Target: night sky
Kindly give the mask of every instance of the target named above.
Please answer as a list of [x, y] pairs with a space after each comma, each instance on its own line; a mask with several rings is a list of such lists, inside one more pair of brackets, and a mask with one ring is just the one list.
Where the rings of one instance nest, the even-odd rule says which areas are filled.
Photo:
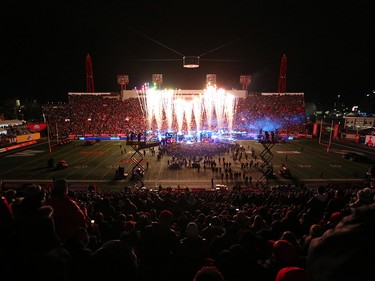
[[[362, 96], [375, 90], [375, 51], [374, 47], [375, 21], [371, 1], [269, 1], [219, 1], [191, 0], [187, 1], [105, 0], [46, 1], [13, 0], [2, 4], [0, 22], [1, 30], [1, 77], [0, 90], [2, 98], [25, 97], [36, 99], [42, 103], [50, 101], [66, 101], [68, 92], [86, 92], [86, 55], [90, 54], [92, 60], [95, 88], [96, 92], [117, 92], [121, 89], [116, 80], [118, 74], [128, 74], [130, 82], [126, 89], [138, 87], [145, 82], [151, 82], [153, 73], [162, 73], [164, 82], [161, 88], [204, 89], [206, 74], [217, 74], [217, 86], [227, 89], [242, 89], [239, 80], [240, 75], [252, 75], [252, 82], [249, 87], [250, 92], [277, 92], [281, 58], [284, 53], [288, 58], [286, 92], [304, 92], [306, 101], [332, 105], [338, 95], [349, 106], [357, 104]], [[200, 56], [200, 67], [196, 69], [183, 69], [182, 56]]]

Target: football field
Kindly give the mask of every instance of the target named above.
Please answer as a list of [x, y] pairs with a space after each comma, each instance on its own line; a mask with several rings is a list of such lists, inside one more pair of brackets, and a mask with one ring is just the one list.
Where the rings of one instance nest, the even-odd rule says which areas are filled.
[[[0, 154], [0, 180], [4, 186], [18, 185], [33, 182], [41, 184], [51, 184], [54, 179], [65, 178], [74, 186], [84, 188], [90, 185], [94, 185], [104, 190], [122, 190], [126, 187], [140, 187], [140, 183], [131, 179], [131, 171], [135, 164], [132, 160], [135, 150], [124, 141], [101, 141], [90, 146], [84, 145], [84, 141], [74, 141], [67, 144], [53, 147], [51, 153], [47, 142], [42, 142], [22, 149], [5, 152]], [[340, 182], [365, 182], [366, 172], [374, 165], [375, 151], [367, 147], [357, 145], [353, 147], [343, 143], [332, 143], [330, 149], [314, 140], [294, 140], [275, 144], [271, 149], [272, 156], [270, 162], [273, 166], [273, 176], [270, 180], [270, 185], [283, 184], [297, 184], [301, 183], [315, 185]], [[200, 170], [185, 165], [180, 169], [169, 169], [168, 164], [169, 157], [156, 158], [158, 147], [155, 147], [156, 155], [152, 154], [148, 148], [140, 151], [144, 158], [140, 163], [145, 169], [143, 186], [149, 189], [155, 189], [161, 184], [163, 188], [170, 187], [175, 188], [182, 187], [211, 189], [217, 185], [223, 185], [229, 188], [236, 184], [242, 187], [255, 187], [257, 181], [263, 175], [257, 167], [243, 167], [243, 163], [250, 161], [251, 157], [251, 151], [254, 150], [260, 166], [262, 162], [259, 156], [264, 150], [264, 146], [255, 141], [237, 141], [242, 145], [249, 156], [248, 160], [232, 160], [230, 154], [225, 155], [226, 161], [232, 162], [231, 168], [235, 172], [241, 172], [252, 178], [251, 185], [242, 178], [222, 178], [221, 174], [215, 174], [208, 166], [205, 170], [202, 163]], [[344, 159], [343, 155], [348, 151], [356, 151], [367, 156], [371, 160], [368, 162], [358, 162]], [[279, 173], [283, 164], [287, 165], [291, 172], [292, 178], [284, 178]], [[124, 173], [128, 175], [123, 178], [118, 178], [115, 173], [119, 166], [124, 168]], [[54, 165], [61, 160], [65, 160], [69, 166], [58, 168]], [[48, 159], [53, 158], [53, 167], [49, 166]], [[219, 156], [215, 156], [215, 161], [219, 164]]]

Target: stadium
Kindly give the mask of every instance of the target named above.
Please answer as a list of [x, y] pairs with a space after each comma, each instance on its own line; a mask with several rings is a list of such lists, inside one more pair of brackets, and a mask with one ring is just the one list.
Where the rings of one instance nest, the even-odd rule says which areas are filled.
[[[151, 146], [150, 142], [154, 142], [155, 147], [159, 142], [167, 151], [170, 144], [196, 144], [190, 148], [191, 154], [202, 158], [207, 156], [207, 152], [200, 155], [193, 150], [203, 151], [202, 146], [197, 144], [203, 142], [236, 145], [236, 140], [255, 140], [276, 143], [288, 139], [292, 136], [307, 135], [303, 93], [284, 94], [268, 93], [249, 94], [246, 90], [240, 91], [236, 90], [228, 91], [217, 87], [208, 81], [206, 89], [200, 90], [160, 90], [156, 87], [150, 87], [146, 84], [142, 86], [140, 90], [122, 91], [120, 95], [101, 93], [69, 93], [69, 101], [67, 105], [51, 106], [44, 107], [44, 114], [49, 130], [49, 137], [67, 140], [77, 139], [85, 141], [120, 140], [126, 140], [128, 144], [134, 144], [134, 141], [148, 143], [147, 148]], [[143, 176], [146, 168], [141, 163], [144, 159], [137, 159], [134, 155], [132, 159], [135, 164], [130, 174], [132, 178], [140, 180], [143, 186]], [[262, 172], [266, 175], [273, 169], [269, 159], [263, 158]], [[173, 158], [170, 164], [174, 167], [179, 167], [187, 159]], [[267, 185], [268, 181], [265, 175], [265, 182], [259, 181], [263, 185]], [[145, 149], [140, 145], [139, 150]]]
[[[123, 90], [119, 93], [74, 92], [68, 93], [68, 103], [48, 104], [43, 106], [44, 121], [39, 124], [22, 124], [11, 128], [20, 130], [14, 144], [2, 147], [4, 167], [10, 167], [13, 162], [15, 167], [3, 171], [0, 175], [3, 185], [11, 186], [30, 181], [49, 184], [54, 179], [62, 177], [72, 181], [76, 187], [85, 188], [92, 183], [105, 189], [122, 190], [124, 186], [149, 188], [187, 186], [191, 188], [211, 190], [224, 186], [230, 189], [234, 186], [243, 188], [256, 187], [268, 187], [274, 184], [297, 184], [307, 183], [315, 185], [320, 182], [362, 182], [367, 180], [367, 172], [371, 167], [371, 162], [365, 163], [342, 160], [344, 154], [355, 149], [347, 143], [331, 142], [332, 138], [327, 139], [327, 132], [315, 130], [306, 117], [304, 93], [251, 93], [246, 90], [228, 90], [217, 88], [207, 80], [206, 90], [160, 90], [158, 86], [150, 87], [148, 83], [134, 90]], [[24, 165], [16, 164], [21, 156], [25, 162], [28, 156], [40, 157], [39, 162], [31, 161]], [[213, 167], [226, 155], [226, 162], [233, 164], [230, 170], [226, 167]], [[54, 163], [60, 163], [63, 169], [56, 169]], [[205, 173], [195, 173], [201, 166]], [[364, 147], [357, 147], [363, 155]]]
[[[303, 272], [306, 268], [305, 262], [309, 257], [310, 235], [318, 238], [336, 227], [345, 216], [353, 216], [352, 209], [373, 203], [373, 152], [371, 147], [332, 140], [331, 133], [327, 144], [323, 133], [310, 132], [306, 121], [303, 93], [253, 93], [230, 91], [208, 87], [201, 91], [160, 91], [144, 88], [119, 94], [103, 93], [69, 93], [67, 103], [48, 104], [43, 107], [44, 121], [38, 124], [14, 122], [10, 128], [14, 138], [2, 137], [5, 142], [14, 142], [1, 148], [0, 166], [2, 227], [0, 259], [5, 266], [3, 272], [4, 280], [24, 280], [28, 278], [42, 280], [118, 280], [119, 275], [133, 281], [174, 280], [190, 281], [205, 269], [215, 269], [229, 280], [242, 280], [250, 263], [257, 268], [251, 274], [257, 274], [258, 280], [273, 281], [285, 267], [281, 256], [278, 261], [279, 245], [288, 251], [288, 264]], [[351, 155], [366, 155], [367, 162], [357, 161]], [[238, 254], [238, 246], [249, 247], [245, 254]], [[246, 256], [257, 257], [251, 262]]]
[[[374, 59], [372, 47], [374, 24], [371, 1], [340, 3], [288, 1], [118, 1], [7, 1], [2, 16], [4, 56], [2, 62], [2, 101], [0, 108], [0, 248], [1, 281], [78, 281], [243, 281], [318, 281], [347, 280], [374, 281], [373, 262], [375, 228], [375, 168], [374, 131], [375, 117], [364, 116], [364, 111], [373, 113], [375, 101], [373, 73]], [[272, 65], [285, 50], [291, 54], [292, 71], [286, 76], [287, 56], [282, 54], [278, 86]], [[86, 55], [86, 73], [78, 60], [89, 51], [98, 58], [96, 88], [90, 56]], [[356, 103], [363, 98], [364, 106]], [[309, 111], [312, 102], [317, 106]]]

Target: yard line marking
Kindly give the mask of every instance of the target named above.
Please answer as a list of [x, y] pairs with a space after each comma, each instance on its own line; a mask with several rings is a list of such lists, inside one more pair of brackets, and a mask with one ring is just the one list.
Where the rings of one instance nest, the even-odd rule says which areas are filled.
[[301, 154], [301, 152], [299, 151], [275, 151], [276, 153], [283, 154]]
[[25, 157], [34, 156], [39, 153], [43, 153], [46, 151], [42, 150], [31, 150], [30, 149], [26, 150], [20, 151], [10, 155], [4, 156], [7, 157]]

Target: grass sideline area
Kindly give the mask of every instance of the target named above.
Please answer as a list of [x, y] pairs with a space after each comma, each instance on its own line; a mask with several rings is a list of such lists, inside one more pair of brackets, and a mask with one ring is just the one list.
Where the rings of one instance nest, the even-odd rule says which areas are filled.
[[[123, 141], [102, 141], [89, 146], [82, 141], [77, 140], [66, 144], [53, 147], [51, 154], [47, 142], [41, 142], [28, 146], [0, 153], [0, 178], [3, 188], [17, 188], [27, 183], [38, 183], [45, 186], [50, 186], [56, 178], [66, 178], [71, 184], [71, 188], [85, 189], [92, 184], [101, 190], [122, 191], [126, 188], [141, 188], [140, 184], [131, 180], [129, 175], [135, 164], [131, 158], [135, 153], [134, 149]], [[366, 147], [338, 142], [332, 143], [329, 151], [315, 139], [305, 139], [301, 140], [293, 140], [275, 144], [271, 150], [272, 154], [273, 175], [269, 185], [303, 184], [312, 186], [321, 184], [346, 182], [361, 183], [366, 183], [366, 172], [374, 165], [375, 151]], [[224, 185], [230, 189], [236, 184], [244, 188], [255, 188], [257, 181], [262, 175], [258, 168], [242, 168], [241, 164], [247, 161], [243, 158], [241, 161], [234, 161], [229, 154], [224, 155], [227, 161], [233, 162], [231, 167], [233, 171], [241, 171], [252, 177], [252, 182], [247, 184], [243, 179], [222, 179], [220, 175], [214, 174], [208, 166], [204, 171], [202, 163], [199, 173], [196, 168], [189, 167], [173, 170], [168, 167], [168, 161], [169, 157], [165, 156], [159, 160], [146, 147], [144, 154], [144, 158], [141, 163], [145, 168], [144, 183], [144, 188], [156, 190], [160, 184], [164, 188], [170, 187], [176, 190], [182, 190], [186, 188], [201, 190], [211, 190]], [[259, 165], [262, 161], [259, 156], [264, 149], [262, 145], [255, 141], [238, 141], [249, 156], [248, 162], [251, 158], [251, 150], [254, 149]], [[342, 157], [345, 152], [354, 150], [369, 155], [371, 162], [363, 163], [351, 161]], [[284, 163], [290, 168], [292, 178], [284, 178], [277, 173], [281, 168]], [[68, 167], [57, 169], [48, 165], [48, 161], [51, 157], [55, 164], [61, 160], [66, 160]], [[116, 171], [120, 165], [123, 169], [127, 177], [120, 179], [116, 178]], [[223, 156], [214, 156], [215, 161], [219, 163], [218, 159]], [[159, 147], [155, 147], [156, 152]]]

